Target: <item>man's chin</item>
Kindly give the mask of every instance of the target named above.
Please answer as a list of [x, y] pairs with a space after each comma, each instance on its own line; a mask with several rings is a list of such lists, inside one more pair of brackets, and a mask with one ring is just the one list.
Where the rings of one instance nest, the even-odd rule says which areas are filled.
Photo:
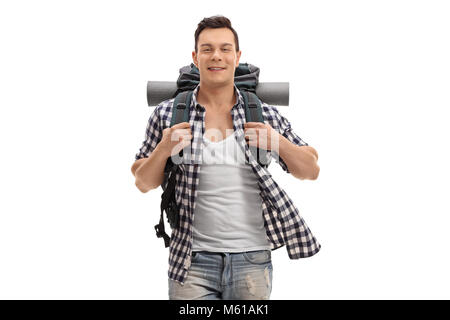
[[206, 81], [206, 85], [213, 87], [218, 87], [227, 85], [229, 82], [229, 81], [221, 79], [208, 79], [208, 81]]

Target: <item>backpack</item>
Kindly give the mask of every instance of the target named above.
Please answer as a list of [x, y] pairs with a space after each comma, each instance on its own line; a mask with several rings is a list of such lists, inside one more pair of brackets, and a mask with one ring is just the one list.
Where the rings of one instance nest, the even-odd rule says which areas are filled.
[[[157, 238], [163, 237], [166, 248], [170, 245], [170, 237], [166, 234], [164, 225], [163, 216], [165, 210], [167, 219], [172, 230], [179, 226], [179, 207], [176, 202], [175, 195], [176, 180], [175, 180], [179, 167], [172, 162], [171, 157], [169, 157], [164, 170], [164, 179], [161, 185], [163, 192], [160, 205], [161, 213], [159, 222], [155, 227]], [[236, 69], [234, 82], [240, 91], [244, 99], [246, 122], [264, 122], [261, 105], [261, 101], [255, 93], [258, 84], [259, 68], [247, 63], [240, 63]], [[173, 105], [170, 127], [182, 122], [189, 122], [189, 108], [194, 90], [200, 81], [200, 74], [198, 68], [192, 63], [180, 69], [180, 75], [177, 81], [177, 89], [172, 98], [175, 98]], [[268, 166], [269, 157], [267, 151], [253, 146], [249, 146], [250, 150], [261, 166], [266, 167]], [[181, 150], [178, 156], [183, 157], [183, 150]]]

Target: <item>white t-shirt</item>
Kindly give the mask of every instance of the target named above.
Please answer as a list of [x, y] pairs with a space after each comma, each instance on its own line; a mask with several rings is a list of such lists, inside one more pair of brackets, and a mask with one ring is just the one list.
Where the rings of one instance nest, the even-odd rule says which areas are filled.
[[203, 141], [203, 157], [199, 172], [199, 181], [196, 206], [194, 211], [193, 224], [193, 251], [228, 252], [238, 252], [271, 249], [267, 238], [262, 215], [262, 202], [256, 176], [253, 172], [251, 166], [245, 163], [245, 154], [237, 142], [234, 133], [219, 142], [212, 142], [204, 136]]

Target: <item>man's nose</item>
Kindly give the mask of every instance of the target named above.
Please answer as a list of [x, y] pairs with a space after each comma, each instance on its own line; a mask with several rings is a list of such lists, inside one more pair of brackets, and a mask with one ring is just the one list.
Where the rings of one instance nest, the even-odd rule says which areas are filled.
[[219, 50], [215, 50], [213, 53], [212, 58], [213, 60], [217, 59], [221, 59], [220, 51]]

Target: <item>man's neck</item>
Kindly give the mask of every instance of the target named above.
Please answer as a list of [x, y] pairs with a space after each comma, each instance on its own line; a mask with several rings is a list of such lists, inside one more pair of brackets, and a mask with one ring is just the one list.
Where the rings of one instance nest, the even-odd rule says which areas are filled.
[[225, 86], [217, 87], [211, 87], [204, 84], [200, 82], [199, 89], [197, 93], [197, 102], [203, 106], [207, 107], [214, 110], [218, 111], [226, 109], [227, 110], [231, 108], [235, 104], [236, 100], [235, 92], [234, 87], [234, 83]]

